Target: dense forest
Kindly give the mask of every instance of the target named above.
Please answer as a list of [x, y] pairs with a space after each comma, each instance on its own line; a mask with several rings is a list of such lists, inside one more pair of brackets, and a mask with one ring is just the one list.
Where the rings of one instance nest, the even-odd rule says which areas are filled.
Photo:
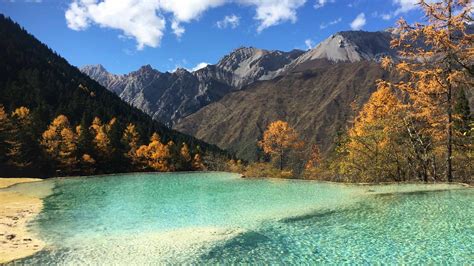
[[473, 22], [469, 11], [471, 7], [468, 2], [445, 1], [438, 3], [427, 3], [422, 0], [421, 5], [426, 14], [427, 24], [410, 25], [402, 19], [398, 24], [399, 37], [392, 39], [392, 47], [398, 49], [401, 60], [394, 60], [388, 56], [381, 60], [382, 67], [403, 77], [402, 81], [378, 80], [376, 91], [356, 115], [346, 131], [342, 131], [335, 140], [335, 149], [325, 157], [320, 154], [317, 144], [310, 147], [300, 140], [296, 131], [284, 121], [276, 121], [267, 128], [259, 145], [270, 158], [262, 158], [273, 163], [258, 163], [245, 166], [240, 162], [231, 161], [230, 166], [233, 170], [243, 172], [250, 176], [256, 176], [263, 172], [266, 175], [280, 177], [302, 176], [313, 179], [350, 182], [393, 182], [416, 181], [428, 182], [445, 181], [449, 182], [458, 181], [472, 183], [474, 179], [474, 122], [465, 91], [474, 89], [474, 64], [473, 44], [474, 36], [467, 26]]
[[[172, 143], [169, 151], [182, 148], [185, 144], [191, 155], [199, 154], [207, 158], [227, 158], [227, 154], [216, 146], [210, 145], [194, 138], [170, 129], [158, 122], [153, 120], [141, 111], [128, 105], [117, 96], [89, 78], [31, 35], [10, 19], [0, 14], [0, 78], [0, 101], [3, 122], [0, 131], [0, 173], [4, 176], [18, 175], [45, 176], [71, 174], [107, 173], [127, 171], [147, 168], [132, 166], [131, 160], [126, 160], [127, 147], [123, 146], [122, 135], [132, 125], [136, 133], [138, 146], [149, 143], [152, 137], [165, 145]], [[84, 154], [73, 154], [78, 161], [85, 154], [89, 155], [96, 163], [93, 170], [82, 170], [58, 166], [63, 164], [41, 143], [50, 141], [43, 138], [46, 131], [51, 130], [61, 135], [60, 128], [67, 128], [68, 134], [74, 133], [74, 136], [62, 136], [62, 138], [78, 138], [76, 146]], [[88, 134], [97, 134], [97, 127], [104, 127], [107, 137], [111, 140], [114, 156], [108, 160], [100, 160], [101, 156], [108, 157], [108, 155], [98, 153], [95, 147], [80, 147]], [[190, 167], [170, 167], [165, 170], [186, 170]], [[82, 130], [75, 130], [78, 125]]]

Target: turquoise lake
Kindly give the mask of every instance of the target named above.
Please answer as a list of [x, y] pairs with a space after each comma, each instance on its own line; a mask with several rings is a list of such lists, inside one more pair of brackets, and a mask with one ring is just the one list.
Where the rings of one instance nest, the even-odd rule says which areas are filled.
[[89, 264], [118, 264], [123, 265], [161, 263], [229, 264], [234, 263], [295, 264], [339, 264], [344, 263], [367, 264], [473, 264], [474, 257], [474, 190], [460, 185], [430, 185], [418, 184], [363, 186], [292, 180], [262, 179], [242, 179], [238, 175], [226, 173], [195, 173], [151, 174], [144, 173], [106, 176], [52, 179], [43, 182], [17, 185], [9, 189], [43, 197], [44, 209], [30, 224], [30, 229], [46, 242], [47, 248], [33, 256], [14, 262], [22, 264], [59, 264], [66, 265]]

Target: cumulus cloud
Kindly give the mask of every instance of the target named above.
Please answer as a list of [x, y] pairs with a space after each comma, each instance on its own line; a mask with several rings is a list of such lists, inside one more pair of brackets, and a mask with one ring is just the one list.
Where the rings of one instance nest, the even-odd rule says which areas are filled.
[[240, 17], [239, 17], [234, 14], [231, 15], [227, 16], [226, 16], [221, 20], [216, 22], [217, 27], [221, 29], [223, 29], [229, 27], [233, 28], [233, 29], [239, 26], [240, 22]]
[[315, 4], [314, 3], [314, 8], [318, 9], [323, 7], [328, 3], [333, 3], [336, 1], [334, 0], [317, 0]]
[[342, 18], [337, 18], [339, 19], [336, 19], [327, 23], [324, 23], [320, 24], [320, 29], [324, 29], [330, 26], [340, 23], [342, 20]]
[[280, 24], [284, 22], [289, 21], [294, 23], [297, 19], [296, 10], [305, 4], [307, 0], [239, 0], [242, 4], [246, 4], [248, 5], [255, 6], [256, 10], [256, 14], [254, 18], [260, 22], [260, 23], [256, 31], [260, 32], [269, 27]]
[[360, 13], [352, 22], [350, 25], [351, 29], [354, 30], [360, 30], [364, 25], [365, 27], [366, 21], [365, 15], [364, 13]]
[[65, 14], [68, 27], [74, 30], [85, 30], [93, 23], [105, 28], [109, 28], [122, 30], [124, 36], [136, 38], [137, 44], [137, 49], [140, 50], [147, 46], [154, 47], [158, 46], [162, 37], [165, 26], [165, 22], [164, 18], [156, 13], [158, 6], [158, 2], [154, 1], [145, 1], [123, 0], [119, 1], [109, 0], [98, 2], [95, 0], [75, 0], [70, 5]]
[[[199, 19], [203, 13], [209, 9], [232, 3], [236, 3], [255, 8], [256, 14], [253, 18], [259, 22], [257, 29], [258, 33], [269, 27], [288, 21], [293, 22], [297, 20], [296, 10], [305, 4], [306, 0], [73, 0], [64, 14], [68, 27], [74, 30], [84, 30], [93, 25], [120, 30], [124, 36], [135, 39], [137, 43], [137, 49], [141, 51], [145, 46], [158, 47], [166, 29], [166, 19], [169, 19], [171, 30], [179, 38], [186, 32], [183, 24]], [[227, 17], [227, 26], [236, 27], [239, 22], [239, 17]]]
[[199, 70], [208, 66], [209, 64], [210, 63], [202, 62], [198, 64], [193, 68], [192, 69], [191, 68], [192, 72]]

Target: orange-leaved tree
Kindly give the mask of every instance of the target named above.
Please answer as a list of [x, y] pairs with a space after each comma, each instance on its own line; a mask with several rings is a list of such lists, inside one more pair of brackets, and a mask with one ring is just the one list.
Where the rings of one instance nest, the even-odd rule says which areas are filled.
[[163, 172], [170, 171], [169, 165], [168, 161], [170, 157], [170, 152], [168, 146], [162, 143], [161, 143], [159, 135], [155, 132], [152, 136], [148, 145], [143, 145], [139, 147], [136, 153], [138, 158], [144, 163], [154, 170]]
[[262, 148], [265, 153], [277, 158], [279, 163], [279, 169], [283, 171], [285, 158], [288, 152], [294, 149], [298, 149], [302, 148], [304, 144], [299, 138], [298, 133], [286, 122], [280, 120], [274, 122], [270, 124], [266, 130], [263, 135], [263, 139], [257, 143]]
[[134, 124], [130, 123], [131, 124], [128, 124], [123, 133], [122, 140], [122, 144], [124, 145], [126, 152], [125, 156], [129, 159], [132, 164], [137, 164], [138, 160], [136, 152], [138, 150], [139, 146], [140, 136]]
[[76, 170], [77, 160], [76, 156], [77, 142], [77, 138], [74, 132], [71, 128], [68, 118], [64, 115], [60, 115], [54, 119], [47, 129], [42, 135], [41, 144], [44, 148], [46, 152], [57, 164], [57, 170], [63, 173], [70, 173]]
[[453, 153], [453, 96], [463, 87], [472, 88], [474, 84], [473, 80], [474, 72], [474, 51], [473, 42], [474, 36], [466, 27], [473, 22], [472, 13], [474, 6], [471, 0], [444, 0], [435, 2], [422, 0], [418, 3], [424, 11], [427, 20], [425, 24], [419, 23], [410, 26], [403, 18], [398, 23], [399, 36], [392, 41], [392, 47], [398, 49], [401, 60], [394, 64], [390, 59], [383, 59], [383, 66], [388, 67], [395, 65], [395, 69], [407, 77], [409, 82], [400, 82], [393, 85], [409, 95], [411, 106], [410, 115], [411, 125], [420, 121], [425, 125], [417, 134], [430, 137], [434, 141], [435, 149], [444, 145], [445, 175], [447, 181], [453, 181], [452, 157]]
[[392, 91], [388, 83], [379, 81], [377, 91], [373, 93], [369, 100], [362, 108], [355, 120], [353, 126], [349, 131], [348, 135], [348, 139], [341, 151], [344, 155], [341, 168], [344, 175], [351, 179], [349, 181], [362, 181], [367, 182], [391, 180], [399, 181], [404, 179], [404, 175], [402, 171], [405, 167], [406, 163], [406, 158], [405, 125], [403, 120], [404, 116], [404, 106], [398, 98]]

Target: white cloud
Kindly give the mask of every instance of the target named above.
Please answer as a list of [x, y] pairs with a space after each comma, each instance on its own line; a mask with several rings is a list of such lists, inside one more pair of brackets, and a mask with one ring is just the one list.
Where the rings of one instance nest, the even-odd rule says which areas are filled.
[[327, 23], [324, 23], [320, 24], [320, 29], [324, 29], [330, 26], [340, 23], [342, 20], [342, 18], [338, 18], [338, 19], [331, 21]]
[[[392, 0], [394, 5], [398, 6], [398, 7], [393, 13], [392, 17], [395, 16], [414, 10], [421, 7], [417, 4], [421, 1], [417, 0]], [[437, 2], [437, 0], [425, 0], [426, 3], [432, 3]]]
[[234, 14], [226, 16], [224, 18], [216, 23], [217, 27], [221, 29], [225, 28], [230, 27], [233, 29], [234, 29], [239, 26], [240, 22], [240, 17], [239, 17]]
[[254, 18], [260, 22], [260, 24], [257, 28], [257, 31], [260, 32], [269, 27], [277, 25], [287, 21], [294, 23], [297, 19], [296, 10], [305, 4], [306, 0], [238, 0], [243, 4], [251, 5], [256, 7], [256, 14]]
[[328, 3], [333, 3], [336, 1], [334, 0], [317, 0], [315, 4], [314, 3], [314, 8], [318, 9], [323, 7]]
[[65, 14], [68, 27], [74, 30], [85, 30], [93, 23], [105, 28], [109, 28], [122, 30], [124, 36], [136, 38], [137, 44], [137, 49], [140, 50], [147, 46], [154, 47], [158, 46], [163, 35], [163, 31], [165, 27], [165, 20], [155, 12], [158, 6], [156, 1], [144, 1], [124, 0], [120, 1], [106, 0], [99, 2], [95, 0], [73, 0]]
[[390, 20], [392, 17], [392, 15], [390, 14], [381, 14], [381, 18], [384, 20]]
[[306, 38], [305, 43], [307, 50], [309, 50], [313, 48], [314, 47], [314, 43], [311, 39], [307, 39]]
[[[141, 51], [145, 46], [158, 47], [166, 29], [165, 17], [169, 16], [171, 30], [179, 38], [186, 32], [183, 23], [189, 23], [194, 20], [198, 20], [206, 10], [231, 3], [236, 3], [255, 8], [256, 12], [254, 19], [259, 22], [257, 29], [258, 33], [269, 27], [289, 21], [294, 23], [297, 19], [296, 10], [305, 4], [306, 0], [101, 0], [72, 0], [65, 14], [66, 21], [69, 28], [77, 31], [86, 29], [92, 25], [120, 30], [124, 36], [135, 39], [137, 43], [137, 49]], [[234, 27], [238, 25], [239, 19], [230, 17], [229, 26]]]
[[365, 15], [364, 13], [360, 13], [352, 22], [350, 25], [351, 29], [354, 30], [359, 30], [366, 24], [366, 20]]
[[181, 26], [179, 22], [175, 20], [173, 20], [171, 26], [172, 29], [174, 34], [179, 38], [185, 33], [185, 30], [183, 26]]
[[202, 62], [198, 64], [193, 68], [192, 67], [192, 72], [199, 70], [208, 66], [209, 64], [210, 63]]
[[393, 0], [393, 3], [399, 7], [395, 10], [394, 14], [395, 16], [401, 14], [401, 13], [405, 13], [412, 10], [417, 8], [417, 2], [418, 4], [419, 0]]

